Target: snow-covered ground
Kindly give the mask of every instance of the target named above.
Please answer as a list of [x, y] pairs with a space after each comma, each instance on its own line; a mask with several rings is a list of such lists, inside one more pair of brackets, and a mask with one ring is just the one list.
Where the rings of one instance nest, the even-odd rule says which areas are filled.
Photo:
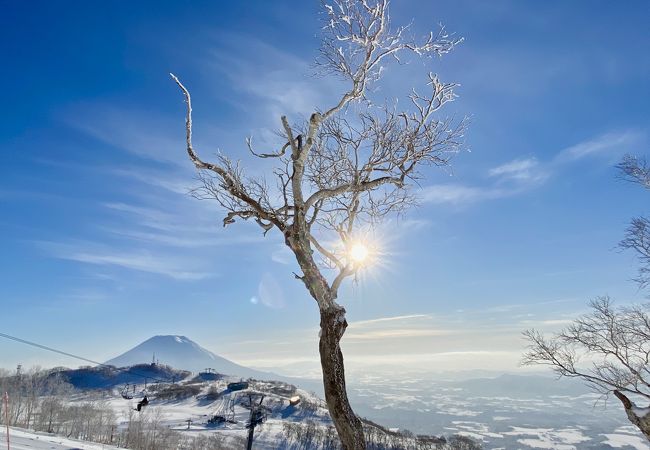
[[549, 378], [529, 376], [504, 376], [484, 379], [444, 380], [401, 373], [394, 377], [367, 377], [349, 384], [349, 394], [356, 412], [388, 427], [406, 428], [416, 433], [453, 434], [465, 435], [482, 443], [485, 449], [498, 449], [609, 450], [616, 448], [631, 450], [650, 450], [650, 445], [637, 428], [630, 424], [616, 398], [606, 403], [601, 395], [591, 392], [581, 385]]
[[[635, 427], [631, 426], [616, 403], [603, 405], [596, 395], [545, 379], [525, 377], [502, 377], [461, 381], [435, 381], [428, 377], [411, 378], [404, 373], [399, 376], [382, 378], [374, 377], [350, 384], [349, 392], [357, 413], [391, 429], [408, 429], [418, 434], [451, 435], [456, 434], [470, 437], [482, 443], [485, 449], [505, 449], [610, 450], [614, 448], [638, 450], [650, 450], [648, 443]], [[250, 417], [249, 396], [259, 399], [262, 394], [266, 421], [255, 429], [255, 448], [265, 450], [286, 448], [287, 428], [305, 426], [308, 422], [323, 430], [331, 424], [324, 402], [317, 395], [281, 382], [250, 381], [248, 389], [236, 391], [228, 390], [228, 384], [240, 378], [224, 378], [214, 374], [206, 379], [186, 373], [180, 382], [147, 386], [150, 404], [140, 412], [134, 411], [144, 385], [137, 386], [133, 391], [135, 399], [125, 401], [120, 394], [122, 385], [91, 390], [79, 390], [69, 401], [73, 403], [96, 401], [111, 408], [116, 414], [119, 428], [125, 431], [130, 420], [150, 422], [158, 429], [165, 428], [178, 432], [187, 437], [218, 436], [222, 442], [231, 442], [234, 448], [239, 448], [248, 435], [247, 423]], [[209, 419], [220, 415], [226, 420], [216, 424], [208, 424]], [[292, 406], [289, 399], [300, 396], [300, 403]], [[86, 378], [90, 375], [86, 372], [79, 372]]]
[[[112, 446], [68, 439], [58, 436], [42, 433], [37, 433], [30, 431], [11, 427], [9, 432], [10, 438], [10, 446], [11, 450], [118, 450], [118, 448]], [[6, 448], [6, 430], [4, 426], [0, 431], [0, 448]]]
[[[249, 394], [255, 399], [264, 396], [262, 404], [266, 412], [266, 421], [255, 429], [255, 449], [274, 449], [281, 448], [279, 443], [282, 439], [283, 424], [288, 422], [303, 423], [308, 419], [320, 426], [327, 426], [331, 424], [324, 402], [316, 395], [300, 389], [295, 390], [284, 383], [258, 381], [250, 382], [249, 388], [241, 391], [230, 391], [226, 385], [235, 379], [222, 379], [198, 384], [184, 380], [187, 385], [200, 387], [200, 393], [186, 398], [165, 400], [161, 399], [153, 392], [148, 397], [150, 403], [140, 412], [134, 411], [140, 396], [128, 401], [121, 397], [118, 389], [101, 392], [88, 392], [75, 395], [73, 402], [81, 402], [97, 400], [110, 407], [116, 414], [118, 421], [118, 428], [125, 429], [130, 418], [154, 421], [160, 426], [179, 432], [189, 437], [193, 437], [200, 434], [212, 435], [217, 434], [227, 439], [237, 437], [244, 440], [248, 434], [247, 423], [250, 417], [250, 408], [246, 407], [250, 401]], [[224, 416], [229, 421], [219, 424], [209, 424], [207, 420], [216, 415]], [[300, 403], [294, 406], [290, 405], [290, 399], [296, 396], [300, 397]]]

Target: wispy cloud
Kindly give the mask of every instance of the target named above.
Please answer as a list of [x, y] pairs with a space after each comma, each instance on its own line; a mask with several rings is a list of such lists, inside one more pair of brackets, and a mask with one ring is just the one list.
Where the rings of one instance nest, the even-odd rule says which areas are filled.
[[556, 164], [564, 164], [573, 162], [589, 156], [593, 156], [599, 154], [607, 154], [617, 158], [623, 154], [630, 151], [630, 147], [640, 143], [644, 138], [644, 134], [637, 130], [627, 130], [620, 132], [610, 132], [571, 146], [560, 151], [552, 161]]
[[567, 326], [575, 321], [572, 319], [549, 319], [547, 320], [522, 320], [520, 323], [524, 326], [529, 327], [533, 326], [534, 327], [558, 327]]
[[421, 329], [404, 328], [400, 329], [380, 330], [361, 332], [354, 332], [346, 334], [346, 341], [363, 340], [393, 339], [400, 338], [415, 338], [439, 336], [449, 335], [455, 333], [451, 330], [429, 329]]
[[[281, 115], [308, 117], [313, 111], [327, 107], [329, 103], [327, 99], [336, 98], [330, 95], [335, 89], [335, 83], [327, 79], [310, 76], [313, 72], [309, 60], [302, 59], [291, 53], [281, 50], [258, 39], [243, 35], [235, 36], [218, 36], [219, 45], [211, 54], [212, 61], [206, 62], [213, 72], [228, 78], [232, 87], [246, 96], [256, 98], [255, 114], [261, 115], [256, 123], [266, 126], [277, 127]], [[250, 114], [250, 103], [243, 98], [238, 106]], [[260, 72], [259, 68], [264, 66], [265, 70]]]
[[440, 184], [424, 187], [420, 193], [422, 201], [426, 203], [460, 205], [464, 205], [482, 201], [499, 199], [521, 194], [546, 183], [549, 179], [578, 161], [599, 155], [609, 155], [608, 164], [645, 140], [645, 134], [637, 130], [625, 130], [621, 132], [610, 132], [568, 147], [559, 151], [549, 160], [545, 162], [533, 156], [524, 158], [520, 157], [491, 168], [487, 172], [487, 178], [493, 182], [484, 186], [470, 186], [462, 184]]
[[173, 229], [172, 223], [174, 218], [169, 214], [155, 208], [118, 202], [103, 203], [105, 207], [112, 210], [125, 213], [138, 218], [140, 225], [151, 228], [169, 231], [169, 230]]
[[195, 266], [187, 261], [182, 261], [169, 255], [155, 254], [146, 251], [128, 250], [118, 250], [95, 244], [78, 242], [74, 243], [65, 243], [41, 241], [36, 243], [54, 257], [93, 265], [117, 267], [165, 276], [177, 280], [200, 280], [215, 276], [215, 274], [195, 269]]
[[174, 121], [169, 118], [157, 116], [149, 111], [139, 111], [128, 108], [121, 108], [97, 104], [79, 106], [73, 113], [69, 113], [65, 121], [67, 125], [84, 133], [104, 143], [142, 158], [164, 163], [171, 163], [175, 165], [188, 165], [185, 160], [182, 117]]
[[110, 173], [124, 178], [131, 179], [156, 188], [162, 188], [172, 193], [184, 195], [189, 194], [196, 184], [189, 173], [182, 171], [173, 171], [153, 170], [142, 168], [126, 167], [111, 169]]
[[431, 316], [427, 314], [413, 314], [409, 315], [404, 315], [388, 317], [384, 317], [373, 319], [359, 321], [349, 322], [349, 328], [351, 329], [380, 323], [393, 322], [400, 321], [398, 322], [410, 321], [418, 319], [431, 319]]
[[473, 203], [479, 201], [497, 199], [512, 195], [511, 191], [505, 189], [494, 187], [483, 188], [458, 184], [438, 184], [428, 186], [422, 189], [420, 196], [421, 201], [425, 203], [440, 204], [452, 204], [456, 205]]
[[[116, 236], [125, 237], [143, 244], [155, 244], [176, 247], [192, 248], [239, 245], [244, 244], [258, 244], [271, 239], [263, 237], [261, 233], [248, 230], [243, 233], [233, 229], [224, 230], [222, 225], [214, 218], [211, 207], [206, 218], [206, 211], [200, 207], [200, 202], [187, 198], [177, 202], [167, 199], [167, 205], [168, 211], [153, 207], [119, 202], [111, 202], [103, 204], [106, 208], [117, 213], [117, 224], [111, 225], [102, 225], [98, 227]], [[127, 226], [122, 225], [126, 222]]]
[[489, 177], [498, 178], [501, 180], [511, 180], [524, 183], [530, 183], [540, 181], [545, 178], [545, 174], [536, 158], [530, 157], [531, 158], [517, 159], [493, 168], [489, 169], [488, 174]]
[[[465, 369], [517, 369], [526, 344], [520, 333], [527, 328], [534, 327], [547, 332], [554, 332], [566, 325], [570, 317], [574, 317], [580, 313], [574, 309], [565, 313], [559, 312], [556, 307], [549, 309], [548, 305], [567, 301], [562, 299], [525, 304], [488, 306], [441, 314], [413, 314], [389, 316], [350, 322], [343, 340], [346, 352], [346, 362], [350, 368], [360, 369], [371, 364], [379, 369], [409, 364], [416, 370]], [[318, 328], [312, 327], [297, 331], [289, 329], [266, 341], [265, 351], [260, 351], [259, 342], [243, 338], [220, 344], [230, 348], [232, 353], [252, 365], [278, 367], [281, 361], [290, 364], [313, 359], [313, 348], [318, 339]], [[305, 370], [302, 364], [295, 370]]]
[[432, 337], [452, 334], [453, 331], [441, 328], [435, 324], [431, 315], [427, 314], [413, 314], [407, 315], [394, 316], [351, 322], [348, 327], [349, 331], [346, 335], [347, 342], [362, 341], [367, 341], [389, 339], [402, 339]]

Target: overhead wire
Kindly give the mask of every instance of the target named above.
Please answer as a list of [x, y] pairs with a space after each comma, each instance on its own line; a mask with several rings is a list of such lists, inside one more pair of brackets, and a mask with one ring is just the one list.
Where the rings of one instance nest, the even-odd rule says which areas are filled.
[[[0, 337], [31, 346], [59, 354], [103, 367], [110, 368], [115, 368], [113, 366], [102, 363], [80, 356], [38, 343], [30, 341], [14, 336], [0, 332]], [[170, 379], [164, 380], [147, 375], [142, 374], [129, 369], [129, 373], [140, 377], [150, 381], [168, 383]]]

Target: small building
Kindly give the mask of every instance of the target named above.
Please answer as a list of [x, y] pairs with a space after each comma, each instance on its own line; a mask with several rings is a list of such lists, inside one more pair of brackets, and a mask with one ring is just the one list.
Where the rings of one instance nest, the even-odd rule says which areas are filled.
[[299, 396], [294, 396], [289, 399], [290, 406], [295, 406], [300, 403], [301, 399]]
[[227, 418], [222, 415], [214, 415], [207, 421], [208, 425], [218, 425], [226, 422], [227, 420], [225, 419]]
[[242, 381], [238, 382], [228, 383], [227, 388], [231, 391], [237, 391], [241, 390], [246, 389], [249, 387], [249, 383], [245, 381]]

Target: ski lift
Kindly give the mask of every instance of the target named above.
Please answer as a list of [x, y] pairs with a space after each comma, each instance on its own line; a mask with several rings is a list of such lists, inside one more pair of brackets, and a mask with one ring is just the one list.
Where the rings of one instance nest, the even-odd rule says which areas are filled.
[[[139, 397], [138, 404], [138, 411], [140, 411], [141, 407], [148, 404], [146, 384], [144, 389], [137, 393], [136, 392], [136, 385], [127, 383], [121, 391], [120, 394], [123, 399], [128, 400], [132, 400], [136, 397]], [[131, 389], [128, 388], [131, 387]]]
[[129, 384], [127, 383], [121, 391], [120, 394], [124, 400], [131, 400], [133, 399], [133, 395], [135, 392], [135, 385], [133, 385], [133, 388], [132, 393], [129, 393]]

